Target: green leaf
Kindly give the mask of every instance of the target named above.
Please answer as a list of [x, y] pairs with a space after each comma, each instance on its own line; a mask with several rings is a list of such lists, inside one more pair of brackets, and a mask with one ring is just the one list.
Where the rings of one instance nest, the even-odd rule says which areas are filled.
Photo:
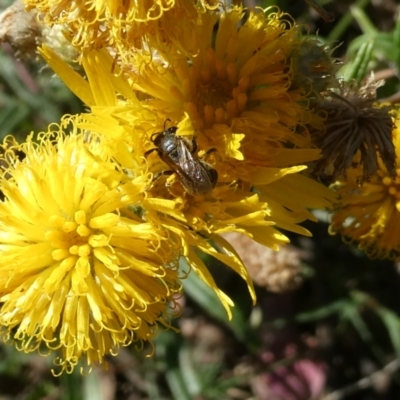
[[[185, 293], [191, 298], [212, 316], [229, 328], [235, 335], [237, 339], [244, 343], [250, 348], [256, 349], [259, 344], [256, 336], [251, 330], [247, 321], [244, 316], [244, 312], [240, 309], [240, 304], [235, 304], [232, 310], [232, 320], [228, 319], [226, 311], [214, 291], [201, 280], [195, 273], [191, 272], [183, 282]], [[189, 269], [187, 262], [183, 257], [180, 262], [180, 267], [187, 272]]]
[[192, 398], [199, 395], [202, 391], [203, 387], [202, 380], [192, 360], [188, 346], [185, 344], [180, 348], [179, 355], [179, 363], [180, 367], [181, 375], [185, 383], [185, 385], [188, 391], [192, 396]]
[[363, 80], [367, 73], [368, 65], [372, 58], [373, 51], [374, 45], [374, 40], [368, 40], [367, 42], [363, 43], [360, 47], [354, 60], [351, 64], [348, 65], [343, 76], [344, 80], [349, 82], [350, 81], [355, 80], [358, 85]]
[[10, 97], [2, 96], [1, 103], [3, 103], [0, 109], [0, 138], [3, 139], [7, 135], [12, 133], [18, 125], [22, 125], [28, 116], [30, 112], [29, 107], [25, 103], [16, 101], [16, 100]]
[[360, 336], [364, 342], [370, 342], [373, 340], [373, 336], [362, 318], [360, 314], [359, 305], [356, 303], [352, 303], [348, 302], [344, 308], [341, 313], [341, 318], [351, 323], [357, 331]]
[[100, 379], [100, 374], [95, 372], [98, 372], [94, 370], [88, 375], [83, 377], [83, 386], [84, 400], [106, 400], [101, 389], [102, 386], [99, 377]]
[[318, 320], [325, 318], [333, 314], [338, 314], [347, 306], [349, 301], [346, 298], [345, 300], [341, 299], [325, 306], [312, 311], [302, 313], [297, 315], [295, 318], [296, 321], [302, 323]]
[[350, 7], [350, 9], [352, 15], [360, 27], [363, 32], [369, 34], [376, 34], [379, 30], [374, 26], [372, 22], [362, 8], [357, 6]]
[[191, 400], [192, 398], [186, 387], [185, 383], [180, 370], [178, 369], [167, 369], [165, 376], [169, 387], [173, 395], [173, 398], [177, 399], [186, 400]]
[[82, 380], [83, 378], [75, 368], [75, 371], [71, 374], [64, 373], [58, 378], [62, 381], [61, 385], [63, 389], [61, 397], [62, 400], [83, 400], [82, 385]]
[[[328, 41], [330, 41], [330, 42], [339, 40], [340, 38], [348, 28], [352, 22], [354, 17], [350, 11], [347, 11], [346, 13], [340, 20], [336, 22], [334, 27], [331, 31], [328, 37]], [[355, 7], [362, 9], [366, 7], [370, 2], [370, 0], [357, 0], [354, 6]]]
[[[229, 320], [226, 312], [220, 301], [214, 291], [199, 278], [197, 274], [190, 272], [188, 276], [184, 281], [184, 289], [186, 293], [211, 315], [215, 318], [234, 329], [235, 325], [240, 325], [245, 323], [243, 317], [236, 307], [234, 307], [232, 321]], [[186, 260], [182, 258], [180, 263], [186, 264]]]
[[397, 314], [389, 309], [380, 305], [375, 299], [367, 294], [360, 291], [352, 291], [351, 294], [352, 297], [358, 304], [371, 309], [377, 314], [379, 315], [387, 329], [393, 346], [395, 350], [397, 357], [400, 357], [400, 320]]
[[168, 385], [173, 395], [173, 398], [185, 400], [190, 400], [193, 398], [189, 391], [184, 378], [182, 374], [181, 367], [179, 364], [179, 356], [184, 342], [179, 334], [171, 331], [167, 331], [163, 332], [160, 332], [155, 341], [156, 351], [157, 357], [163, 360], [165, 375]]
[[364, 45], [369, 41], [374, 41], [374, 46], [373, 50], [374, 52], [374, 56], [385, 60], [392, 60], [396, 57], [393, 55], [397, 52], [394, 51], [393, 34], [394, 33], [380, 32], [374, 35], [368, 34], [362, 35], [357, 38], [353, 40], [348, 49], [347, 55], [350, 60], [357, 56], [356, 53], [359, 52], [360, 48]]
[[396, 64], [398, 71], [400, 68], [400, 13], [397, 19], [395, 27], [393, 31], [393, 58]]
[[396, 353], [397, 357], [400, 357], [400, 322], [399, 318], [396, 313], [388, 309], [383, 307], [379, 307], [376, 312], [381, 318], [387, 329], [393, 346]]

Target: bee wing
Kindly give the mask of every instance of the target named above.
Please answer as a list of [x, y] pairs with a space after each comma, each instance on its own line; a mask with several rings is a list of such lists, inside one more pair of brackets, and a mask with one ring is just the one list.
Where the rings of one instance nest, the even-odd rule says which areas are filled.
[[176, 170], [189, 193], [194, 194], [204, 194], [210, 192], [215, 185], [211, 181], [210, 176], [208, 172], [200, 161], [200, 160], [194, 158], [192, 153], [191, 153], [183, 140], [179, 140], [178, 152], [179, 156], [179, 166]]

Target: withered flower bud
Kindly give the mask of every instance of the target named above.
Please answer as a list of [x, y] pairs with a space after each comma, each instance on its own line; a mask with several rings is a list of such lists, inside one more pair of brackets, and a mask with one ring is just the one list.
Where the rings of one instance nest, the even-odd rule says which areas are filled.
[[346, 180], [346, 170], [351, 167], [355, 168], [362, 165], [364, 173], [359, 178], [359, 184], [369, 180], [377, 171], [378, 167], [378, 153], [390, 176], [395, 176], [395, 151], [392, 139], [392, 131], [394, 126], [391, 114], [391, 108], [374, 103], [376, 99], [376, 90], [383, 82], [373, 82], [372, 76], [360, 90], [343, 82], [340, 93], [329, 91], [323, 94], [321, 98], [315, 100], [315, 111], [320, 115], [325, 117], [324, 132], [312, 132], [314, 144], [322, 150], [322, 158], [316, 162], [313, 172], [314, 176], [328, 183], [334, 182], [339, 178]]
[[332, 57], [332, 52], [336, 49], [320, 43], [317, 39], [307, 39], [299, 42], [299, 45], [295, 47], [290, 57], [291, 67], [293, 72], [292, 87], [297, 88], [302, 88], [308, 95], [314, 95], [324, 91], [328, 88], [337, 87], [337, 81], [335, 76], [339, 66], [339, 61]]

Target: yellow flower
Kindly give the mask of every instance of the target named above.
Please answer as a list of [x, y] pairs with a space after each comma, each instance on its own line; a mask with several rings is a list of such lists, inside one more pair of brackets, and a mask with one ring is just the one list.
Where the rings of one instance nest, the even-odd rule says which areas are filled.
[[91, 48], [108, 48], [118, 61], [125, 53], [136, 47], [141, 48], [144, 43], [150, 44], [155, 40], [161, 41], [166, 45], [177, 38], [182, 34], [182, 30], [177, 21], [186, 21], [186, 24], [193, 25], [197, 23], [197, 13], [217, 9], [219, 5], [219, 0], [148, 0], [122, 1], [113, 0], [109, 1], [93, 0], [86, 1], [44, 0], [22, 0], [28, 10], [34, 10], [38, 13], [41, 23], [51, 26], [60, 25], [65, 28], [73, 46], [84, 49]]
[[[82, 58], [87, 80], [67, 66], [47, 48], [41, 49], [45, 59], [74, 92], [91, 108], [91, 112], [82, 115], [81, 128], [101, 135], [111, 156], [119, 162], [129, 176], [151, 172], [153, 179], [144, 202], [145, 218], [163, 226], [170, 231], [171, 238], [194, 269], [217, 293], [229, 312], [231, 302], [216, 286], [207, 269], [195, 252], [196, 248], [219, 259], [236, 271], [245, 279], [253, 296], [252, 282], [234, 250], [219, 234], [236, 231], [275, 249], [288, 242], [288, 238], [277, 229], [281, 228], [304, 234], [310, 234], [299, 223], [312, 216], [308, 208], [327, 208], [334, 196], [332, 192], [300, 173], [307, 167], [301, 164], [319, 157], [319, 150], [309, 148], [310, 140], [306, 126], [314, 118], [300, 89], [291, 90], [291, 75], [287, 65], [287, 58], [298, 32], [288, 28], [277, 13], [270, 16], [250, 12], [249, 18], [240, 26], [245, 10], [237, 7], [223, 12], [219, 21], [215, 15], [200, 14], [201, 22], [191, 34], [198, 48], [194, 57], [177, 49], [168, 53], [132, 52], [132, 67], [123, 74], [116, 68], [112, 74], [113, 59], [105, 51], [85, 53]], [[209, 185], [207, 190], [197, 193], [188, 186], [198, 182], [192, 168], [185, 177], [181, 171], [188, 159], [195, 172], [200, 167], [209, 171], [209, 179], [219, 176], [215, 185]], [[173, 148], [179, 148], [178, 155], [170, 156], [158, 148], [161, 132], [170, 130]], [[175, 172], [168, 177], [164, 172]]]
[[[280, 227], [298, 232], [308, 233], [296, 224], [307, 218], [314, 218], [306, 209], [311, 207], [326, 208], [333, 199], [333, 194], [306, 177], [298, 177], [298, 173], [306, 168], [302, 165], [318, 158], [321, 152], [312, 146], [307, 124], [315, 125], [322, 129], [322, 120], [311, 111], [303, 88], [292, 88], [292, 74], [287, 61], [299, 44], [299, 31], [294, 24], [288, 27], [288, 16], [280, 13], [272, 13], [267, 16], [263, 13], [250, 11], [247, 19], [243, 23], [244, 11], [240, 6], [221, 12], [220, 18], [214, 14], [203, 14], [199, 16], [201, 22], [190, 35], [198, 49], [190, 55], [178, 51], [161, 52], [156, 56], [143, 52], [132, 58], [133, 72], [128, 72], [141, 105], [147, 113], [157, 116], [155, 123], [159, 127], [149, 132], [149, 138], [168, 119], [179, 128], [177, 134], [190, 140], [195, 138], [198, 148], [198, 156], [210, 161], [218, 173], [218, 182], [222, 184], [243, 183], [254, 192], [258, 192], [261, 203], [267, 203], [271, 213], [272, 220]], [[282, 190], [275, 195], [275, 188]], [[148, 124], [141, 129], [149, 129]]]
[[[29, 353], [47, 345], [49, 353], [56, 349], [62, 354], [56, 361], [62, 371], [71, 372], [82, 358], [89, 369], [96, 363], [103, 363], [106, 355], [115, 355], [121, 346], [151, 340], [157, 332], [159, 324], [169, 326], [173, 311], [174, 295], [182, 291], [177, 268], [177, 253], [171, 246], [167, 231], [153, 222], [143, 220], [134, 208], [141, 206], [151, 177], [147, 174], [130, 179], [105, 155], [100, 142], [86, 143], [88, 138], [77, 132], [76, 121], [66, 119], [60, 127], [50, 127], [53, 132], [43, 135], [37, 145], [30, 137], [26, 143], [10, 147], [10, 141], [4, 143], [0, 188], [6, 199], [0, 203], [0, 302], [2, 306], [0, 313], [0, 324], [4, 341], [14, 341], [19, 349]], [[63, 130], [67, 122], [72, 123], [72, 134], [65, 137]], [[15, 149], [26, 154], [23, 161], [18, 160]]]
[[346, 242], [357, 244], [362, 249], [372, 258], [398, 258], [400, 254], [400, 239], [398, 233], [400, 222], [400, 167], [399, 163], [400, 151], [400, 112], [396, 110], [395, 121], [396, 126], [393, 130], [393, 140], [397, 157], [397, 164], [394, 168], [397, 175], [393, 178], [384, 161], [379, 155], [377, 164], [378, 169], [375, 175], [361, 185], [360, 181], [363, 175], [363, 167], [360, 163], [357, 168], [351, 168], [346, 171], [347, 180], [336, 184], [336, 190], [339, 196], [337, 207], [333, 214], [330, 228], [331, 234], [340, 233]]
[[[245, 164], [261, 166], [276, 166], [275, 159], [286, 141], [305, 149], [309, 144], [309, 136], [303, 125], [313, 118], [300, 89], [291, 90], [291, 74], [287, 65], [287, 59], [296, 43], [299, 33], [295, 25], [289, 28], [283, 21], [284, 16], [278, 13], [267, 16], [250, 11], [247, 20], [240, 26], [245, 10], [239, 6], [221, 13], [220, 17], [214, 14], [200, 14], [201, 23], [191, 35], [198, 49], [192, 57], [172, 51], [155, 56], [146, 52], [136, 53], [132, 59], [133, 69], [130, 73], [138, 98], [143, 98], [143, 105], [148, 109], [179, 124], [188, 116], [190, 120], [192, 136], [195, 130], [200, 149], [216, 148], [222, 157], [242, 161], [244, 156]], [[294, 163], [318, 157], [318, 150], [307, 151], [295, 158]], [[236, 134], [244, 135], [241, 141], [241, 151], [231, 154], [231, 141], [237, 142]]]

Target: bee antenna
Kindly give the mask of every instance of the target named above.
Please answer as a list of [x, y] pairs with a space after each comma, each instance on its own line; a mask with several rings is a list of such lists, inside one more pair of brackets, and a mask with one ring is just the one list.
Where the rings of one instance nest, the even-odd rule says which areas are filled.
[[169, 118], [167, 118], [164, 123], [164, 132], [166, 130], [166, 126], [167, 122], [171, 122], [171, 119]]

